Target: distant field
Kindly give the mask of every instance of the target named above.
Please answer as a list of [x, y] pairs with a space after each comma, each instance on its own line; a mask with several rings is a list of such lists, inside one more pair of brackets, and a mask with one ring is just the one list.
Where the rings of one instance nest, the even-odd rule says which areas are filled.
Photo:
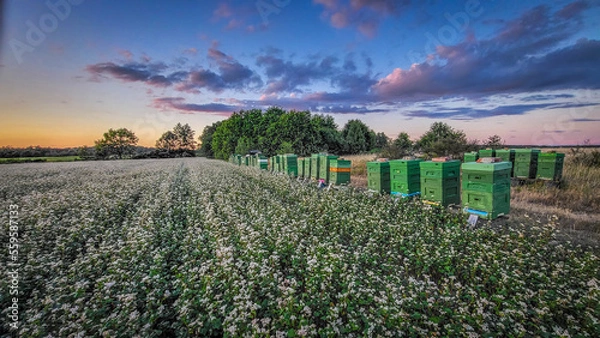
[[0, 164], [13, 163], [39, 162], [70, 162], [75, 161], [80, 159], [80, 156], [63, 156], [61, 157], [30, 157], [8, 158], [0, 158]]

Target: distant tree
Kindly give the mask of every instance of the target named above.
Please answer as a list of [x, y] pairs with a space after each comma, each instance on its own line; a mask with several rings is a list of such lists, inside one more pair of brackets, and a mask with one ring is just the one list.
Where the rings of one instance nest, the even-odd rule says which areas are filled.
[[77, 155], [82, 159], [91, 159], [95, 157], [95, 152], [93, 147], [83, 146], [82, 146], [78, 148]]
[[122, 159], [124, 155], [130, 154], [133, 150], [139, 139], [133, 132], [125, 128], [115, 129], [111, 129], [103, 134], [103, 138], [95, 141], [95, 147], [97, 156], [104, 157], [115, 155], [120, 159]]
[[294, 149], [292, 143], [287, 141], [283, 141], [285, 142], [282, 142], [278, 150], [277, 149], [277, 154], [282, 155], [287, 154], [294, 153]]
[[235, 149], [235, 153], [238, 154], [243, 155], [248, 154], [248, 152], [254, 148], [255, 148], [254, 144], [250, 138], [244, 136], [240, 138], [239, 138]]
[[176, 152], [180, 155], [186, 154], [194, 157], [196, 148], [195, 133], [193, 129], [187, 123], [181, 126], [181, 123], [177, 123], [173, 130], [176, 137]]
[[489, 137], [488, 138], [484, 143], [484, 147], [489, 148], [497, 149], [502, 148], [504, 147], [505, 143], [502, 138], [498, 135], [497, 136], [496, 134]]
[[343, 139], [345, 142], [345, 153], [352, 154], [357, 154], [371, 150], [375, 144], [375, 133], [365, 124], [361, 120], [349, 120], [342, 130], [341, 134]]
[[171, 131], [166, 131], [156, 142], [155, 148], [161, 152], [165, 152], [169, 155], [175, 153], [178, 147], [178, 138], [176, 134]]
[[213, 135], [218, 127], [223, 122], [218, 121], [210, 125], [205, 127], [202, 133], [199, 137], [199, 155], [207, 157], [214, 157], [214, 153], [212, 147], [212, 143]]
[[414, 147], [414, 143], [406, 132], [403, 132], [398, 135], [398, 138], [393, 141], [389, 143], [389, 145], [382, 150], [381, 156], [393, 159], [398, 159], [412, 154]]
[[431, 125], [429, 130], [420, 138], [417, 144], [421, 151], [422, 151], [431, 157], [438, 156], [459, 156], [463, 153], [467, 146], [467, 140], [464, 132], [454, 129], [447, 124], [442, 122], [436, 122]]
[[380, 132], [375, 135], [375, 141], [374, 148], [378, 149], [382, 149], [388, 145], [390, 141], [390, 140], [385, 133], [381, 132]]

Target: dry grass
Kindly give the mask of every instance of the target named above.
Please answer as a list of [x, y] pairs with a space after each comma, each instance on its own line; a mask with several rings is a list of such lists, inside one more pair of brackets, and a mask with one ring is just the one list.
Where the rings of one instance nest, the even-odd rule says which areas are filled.
[[357, 187], [367, 187], [367, 178], [366, 166], [367, 162], [375, 160], [378, 157], [374, 154], [363, 154], [361, 155], [354, 155], [344, 156], [345, 159], [352, 161], [351, 176], [351, 185]]

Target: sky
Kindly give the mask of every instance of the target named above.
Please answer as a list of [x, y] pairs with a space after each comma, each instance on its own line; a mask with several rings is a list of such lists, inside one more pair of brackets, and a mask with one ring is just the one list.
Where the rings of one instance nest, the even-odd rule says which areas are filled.
[[468, 138], [482, 140], [497, 133], [509, 144], [546, 145], [600, 144], [600, 0], [555, 1], [469, 0], [462, 1], [366, 0], [215, 0], [129, 1], [83, 0], [8, 0], [2, 10], [0, 62], [0, 146], [22, 147], [32, 145], [63, 147], [91, 145], [110, 128], [127, 128], [137, 133], [140, 145], [153, 146], [158, 138], [177, 123], [189, 123], [199, 137], [204, 128], [241, 110], [277, 107], [332, 115], [340, 128], [350, 119], [360, 119], [374, 130], [393, 138], [403, 131], [416, 140], [437, 120], [465, 132]]

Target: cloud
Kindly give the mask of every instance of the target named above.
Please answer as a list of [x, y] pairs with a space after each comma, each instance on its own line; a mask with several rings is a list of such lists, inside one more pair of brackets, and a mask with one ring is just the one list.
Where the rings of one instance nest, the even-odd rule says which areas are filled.
[[[262, 86], [262, 81], [259, 75], [230, 56], [218, 50], [214, 44], [207, 52], [208, 58], [216, 64], [217, 71], [201, 67], [193, 69], [181, 70], [187, 60], [176, 60], [173, 65], [169, 66], [161, 62], [128, 62], [120, 65], [114, 62], [108, 62], [89, 65], [84, 69], [91, 74], [91, 81], [99, 81], [109, 76], [126, 82], [141, 82], [158, 87], [167, 87], [175, 85], [175, 89], [184, 92], [199, 93], [202, 88], [217, 93], [230, 89], [241, 91], [248, 90], [253, 90]], [[188, 53], [189, 49], [183, 52]]]
[[334, 28], [341, 29], [349, 27], [353, 27], [366, 37], [373, 38], [376, 36], [380, 24], [387, 16], [397, 16], [402, 10], [410, 4], [410, 0], [352, 0], [348, 1], [342, 0], [313, 0], [313, 3], [320, 5], [325, 8], [320, 17], [328, 21]]
[[232, 114], [236, 110], [240, 107], [219, 103], [198, 104], [188, 103], [187, 104], [185, 99], [181, 97], [165, 97], [161, 98], [158, 98], [153, 101], [153, 107], [163, 110], [176, 110], [185, 113], [211, 113], [219, 115], [228, 116]]
[[567, 44], [569, 40], [581, 26], [573, 17], [582, 13], [571, 9], [571, 19], [567, 20], [562, 16], [551, 12], [547, 6], [539, 6], [528, 11], [515, 20], [508, 21], [491, 39], [478, 41], [471, 37], [456, 45], [450, 46], [439, 45], [428, 61], [413, 64], [409, 69], [397, 68], [376, 83], [372, 89], [383, 100], [403, 99], [420, 100], [442, 95], [487, 95], [503, 92], [521, 92], [557, 89], [590, 88], [600, 88], [600, 65], [597, 61], [597, 55], [600, 55], [600, 41], [581, 39], [575, 43]]
[[552, 105], [552, 103], [544, 103], [546, 104], [504, 105], [488, 109], [482, 108], [448, 108], [440, 105], [436, 109], [420, 110], [411, 110], [406, 113], [407, 116], [412, 117], [435, 119], [466, 120], [479, 119], [501, 116], [510, 116], [523, 115], [533, 110], [546, 108]]
[[107, 76], [113, 77], [126, 82], [143, 82], [154, 86], [165, 87], [182, 81], [188, 74], [182, 71], [176, 71], [165, 75], [160, 73], [166, 70], [167, 66], [163, 63], [140, 63], [132, 62], [121, 65], [116, 64], [112, 62], [107, 62], [89, 65], [84, 69], [91, 74], [91, 81], [99, 81]]
[[600, 119], [584, 118], [577, 118], [569, 120], [569, 122], [600, 122]]

